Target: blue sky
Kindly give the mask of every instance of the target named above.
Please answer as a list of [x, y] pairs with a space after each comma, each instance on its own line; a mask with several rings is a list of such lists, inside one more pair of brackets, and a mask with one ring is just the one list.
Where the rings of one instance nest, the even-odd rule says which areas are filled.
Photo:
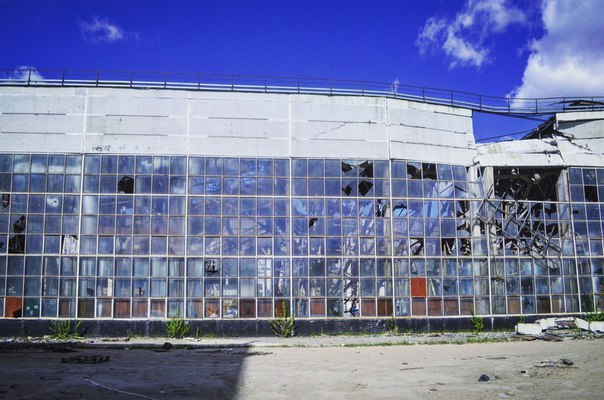
[[[457, 90], [495, 96], [541, 97], [586, 95], [601, 96], [604, 92], [604, 2], [599, 0], [457, 0], [392, 1], [382, 0], [288, 1], [224, 0], [220, 1], [58, 0], [0, 0], [0, 53], [3, 59], [2, 68], [14, 70], [24, 66], [39, 69], [91, 69], [314, 77], [379, 81]], [[477, 137], [499, 136], [533, 127], [539, 122], [480, 116], [474, 120]]]

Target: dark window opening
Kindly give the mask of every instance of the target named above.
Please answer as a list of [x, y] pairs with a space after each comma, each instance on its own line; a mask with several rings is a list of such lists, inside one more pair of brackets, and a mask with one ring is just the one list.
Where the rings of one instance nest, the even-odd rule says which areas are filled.
[[422, 169], [423, 179], [428, 179], [437, 180], [436, 164], [422, 163]]
[[372, 189], [373, 185], [373, 183], [368, 181], [362, 180], [359, 184], [359, 193], [364, 196]]
[[25, 235], [24, 233], [26, 229], [26, 218], [23, 214], [18, 220], [13, 223], [13, 228], [15, 235], [9, 239], [9, 243], [8, 250], [9, 254], [25, 254]]
[[598, 202], [598, 193], [597, 186], [584, 186], [585, 200], [588, 202]]
[[134, 180], [132, 177], [128, 176], [124, 176], [118, 181], [117, 188], [119, 193], [131, 194], [134, 193]]
[[19, 234], [14, 236], [9, 239], [9, 245], [8, 250], [9, 254], [24, 254], [25, 252], [25, 235], [21, 234]]
[[559, 179], [560, 173], [560, 169], [542, 169], [503, 168], [494, 170], [495, 177], [494, 192], [495, 196], [502, 199], [544, 201], [557, 201], [557, 190], [556, 186]]
[[414, 165], [408, 162], [407, 166], [407, 170], [408, 178], [411, 179], [421, 179], [421, 169]]
[[362, 177], [372, 178], [373, 176], [373, 163], [369, 161], [365, 161], [359, 165], [359, 176]]
[[352, 171], [355, 168], [350, 164], [345, 162], [341, 162], [341, 168], [344, 173], [348, 173]]

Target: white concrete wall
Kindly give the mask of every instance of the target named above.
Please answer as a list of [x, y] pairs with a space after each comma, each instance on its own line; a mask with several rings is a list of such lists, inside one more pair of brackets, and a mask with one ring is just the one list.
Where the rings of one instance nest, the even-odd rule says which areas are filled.
[[355, 158], [400, 159], [461, 164], [470, 164], [476, 153], [472, 129], [472, 115], [470, 110], [383, 98], [371, 97], [220, 92], [202, 92], [143, 89], [33, 87], [0, 87], [0, 151], [48, 152], [190, 154], [198, 155]]
[[595, 153], [604, 154], [604, 111], [592, 111], [590, 112], [582, 112], [562, 113], [556, 114], [557, 130], [566, 137], [570, 139], [575, 144]]
[[475, 162], [483, 166], [565, 167], [570, 166], [604, 166], [604, 111], [591, 111], [589, 112], [576, 112], [558, 113], [555, 117], [555, 129], [552, 138], [500, 142], [478, 145]]

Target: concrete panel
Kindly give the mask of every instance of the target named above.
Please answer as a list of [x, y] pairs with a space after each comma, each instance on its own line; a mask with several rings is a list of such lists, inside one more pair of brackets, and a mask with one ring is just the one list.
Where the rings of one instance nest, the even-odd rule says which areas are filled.
[[89, 88], [62, 87], [52, 86], [20, 87], [16, 86], [2, 86], [0, 89], [0, 97], [16, 95], [37, 96], [85, 96], [88, 92]]
[[0, 114], [15, 113], [19, 114], [23, 113], [30, 114], [57, 114], [82, 113], [84, 109], [84, 102], [85, 98], [82, 96], [57, 95], [33, 95], [25, 93], [21, 94], [2, 96], [0, 102]]
[[0, 126], [1, 132], [20, 133], [71, 133], [82, 132], [83, 120], [81, 116], [73, 115], [54, 115], [40, 114], [36, 115], [30, 114], [4, 114], [0, 116]]
[[[220, 119], [253, 119], [276, 120], [284, 121], [288, 119], [288, 105], [286, 101], [267, 101], [263, 98], [258, 98], [254, 100], [200, 100], [194, 99], [190, 100], [190, 113], [191, 117], [208, 117]], [[288, 100], [284, 98], [280, 100]]]
[[470, 135], [423, 128], [399, 126], [390, 126], [390, 137], [391, 141], [415, 143], [432, 147], [437, 146], [460, 148], [465, 149], [474, 148], [474, 144], [473, 137]]
[[351, 142], [343, 143], [340, 141], [330, 141], [294, 140], [292, 143], [292, 157], [318, 157], [335, 158], [339, 157], [357, 159], [388, 159], [387, 147], [383, 143], [375, 142]]
[[133, 135], [163, 135], [167, 136], [176, 135], [185, 135], [187, 122], [186, 118], [178, 118], [158, 117], [142, 116], [138, 117], [132, 116], [88, 116], [86, 131], [90, 133], [114, 134]]
[[505, 153], [501, 154], [493, 154], [477, 156], [474, 160], [482, 166], [502, 166], [545, 167], [561, 167], [567, 165], [567, 160], [559, 155], [553, 154], [533, 154], [511, 153]]
[[561, 122], [571, 121], [574, 122], [581, 120], [604, 120], [604, 111], [578, 111], [576, 112], [572, 112], [558, 113], [555, 115], [556, 121]]
[[471, 117], [446, 114], [435, 112], [395, 108], [389, 108], [389, 121], [391, 125], [398, 125], [427, 128], [445, 132], [467, 133], [471, 137], [472, 127], [472, 121]]
[[271, 102], [278, 102], [287, 103], [289, 100], [290, 94], [275, 94], [259, 92], [255, 93], [232, 92], [226, 91], [219, 92], [205, 91], [190, 91], [186, 92], [178, 91], [166, 91], [169, 93], [173, 92], [178, 93], [186, 93], [188, 99], [194, 100], [221, 101], [244, 101], [242, 102], [249, 101], [256, 102], [260, 101]]
[[0, 136], [1, 150], [4, 152], [21, 152], [25, 151], [32, 152], [36, 152], [81, 153], [82, 149], [82, 135], [50, 134], [12, 134], [2, 133]]
[[434, 112], [459, 116], [472, 117], [472, 110], [442, 105], [438, 105], [426, 103], [416, 102], [406, 100], [390, 99], [386, 99], [389, 109], [396, 108]]
[[604, 155], [596, 154], [578, 154], [580, 153], [571, 154], [565, 153], [563, 155], [566, 165], [578, 166], [593, 167], [604, 167]]
[[292, 120], [297, 121], [329, 121], [342, 122], [385, 123], [385, 113], [383, 101], [377, 101], [373, 98], [355, 98], [333, 97], [324, 97], [317, 101], [314, 97], [312, 102], [299, 102], [297, 98], [292, 98]]
[[93, 115], [148, 116], [180, 116], [185, 117], [187, 114], [187, 99], [161, 98], [153, 98], [143, 97], [132, 95], [140, 92], [133, 91], [128, 95], [121, 96], [117, 95], [99, 96], [97, 95], [88, 97], [87, 113]]
[[555, 154], [559, 152], [559, 150], [556, 144], [544, 140], [532, 139], [517, 141], [509, 141], [493, 143], [483, 144], [477, 146], [477, 155], [490, 154], [514, 153], [531, 154], [529, 153], [538, 154], [543, 154], [550, 153]]
[[252, 138], [238, 139], [215, 137], [191, 137], [188, 142], [187, 153], [193, 155], [217, 155], [230, 156], [253, 157], [289, 157], [289, 142], [286, 138], [278, 139], [260, 139]]
[[164, 136], [152, 136], [142, 139], [138, 136], [115, 135], [87, 135], [85, 139], [83, 151], [87, 153], [139, 154], [187, 154], [187, 142], [186, 137]]
[[[238, 120], [228, 119], [190, 119], [189, 133], [191, 137], [200, 136], [225, 137], [238, 138], [248, 138], [252, 137], [261, 138], [285, 138], [289, 137], [289, 126], [287, 121], [246, 120], [236, 119]], [[236, 142], [231, 145], [238, 145]]]
[[387, 146], [387, 130], [383, 125], [363, 123], [337, 122], [310, 122], [296, 121], [292, 123], [291, 131], [293, 139], [337, 140], [345, 147], [347, 141], [373, 141], [382, 142], [383, 146]]
[[184, 90], [155, 89], [139, 88], [122, 88], [100, 87], [92, 87], [84, 89], [87, 96], [94, 97], [111, 97], [115, 96], [120, 97], [133, 97], [159, 99], [186, 99], [190, 97], [190, 91]]
[[460, 165], [471, 165], [476, 151], [469, 149], [440, 147], [428, 146], [421, 144], [391, 142], [390, 158], [394, 159], [398, 159], [440, 163], [446, 163]]

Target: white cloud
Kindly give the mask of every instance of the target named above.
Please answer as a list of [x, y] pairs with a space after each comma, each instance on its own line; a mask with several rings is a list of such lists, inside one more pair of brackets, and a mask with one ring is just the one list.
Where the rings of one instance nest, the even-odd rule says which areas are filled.
[[542, 20], [545, 33], [542, 37], [532, 42], [529, 47], [530, 53], [522, 80], [522, 84], [513, 90], [508, 96], [519, 98], [573, 96], [604, 96], [604, 43], [604, 22], [603, 3], [598, 0], [569, 1], [565, 0], [544, 0], [542, 6]]
[[391, 85], [392, 85], [392, 90], [396, 93], [397, 93], [400, 85], [400, 80], [397, 78], [395, 78]]
[[40, 74], [36, 68], [32, 66], [23, 65], [14, 69], [14, 70], [7, 74], [6, 79], [10, 80], [21, 81], [27, 81], [31, 82], [42, 81], [44, 80], [43, 76]]
[[122, 28], [112, 23], [106, 18], [101, 19], [97, 17], [93, 17], [91, 21], [80, 21], [80, 31], [84, 40], [94, 43], [98, 43], [103, 42], [107, 43], [116, 42], [125, 39], [126, 35]]
[[444, 53], [448, 59], [450, 68], [461, 66], [480, 67], [490, 61], [490, 51], [484, 40], [492, 34], [503, 33], [511, 24], [524, 24], [528, 21], [525, 13], [519, 9], [508, 4], [509, 0], [467, 0], [463, 10], [456, 14], [455, 18], [430, 17], [421, 30], [416, 41], [421, 54], [425, 54], [429, 51], [438, 51]]

